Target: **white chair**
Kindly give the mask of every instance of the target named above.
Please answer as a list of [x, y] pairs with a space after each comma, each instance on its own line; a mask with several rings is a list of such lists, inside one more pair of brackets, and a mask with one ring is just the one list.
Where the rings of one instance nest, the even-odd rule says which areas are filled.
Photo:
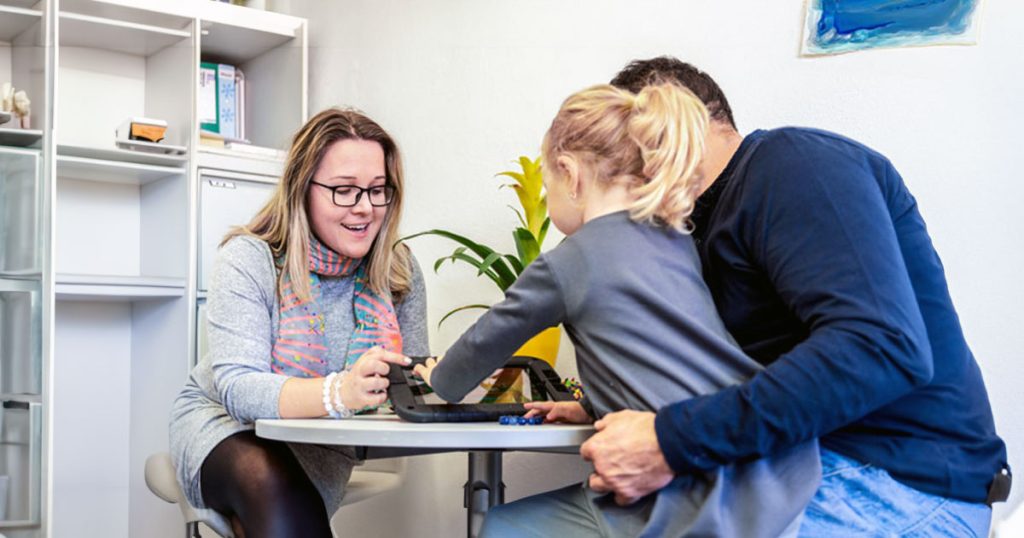
[[[201, 520], [194, 509], [187, 501], [176, 479], [174, 467], [170, 455], [165, 452], [149, 455], [146, 461], [144, 474], [147, 486], [154, 494], [168, 503], [177, 504], [182, 513], [185, 523], [185, 538], [199, 538], [199, 524]], [[230, 535], [224, 538], [232, 538]]]
[[[359, 502], [401, 487], [404, 475], [405, 458], [391, 458], [378, 460], [369, 460], [354, 469], [347, 485], [345, 494], [341, 505], [345, 506]], [[163, 452], [154, 454], [148, 457], [145, 466], [145, 480], [148, 487], [154, 494], [168, 503], [177, 504], [182, 513], [185, 523], [186, 538], [199, 538], [199, 522], [208, 523], [202, 519], [187, 501], [177, 482], [174, 467], [169, 453]], [[226, 538], [233, 538], [229, 529], [213, 529]]]

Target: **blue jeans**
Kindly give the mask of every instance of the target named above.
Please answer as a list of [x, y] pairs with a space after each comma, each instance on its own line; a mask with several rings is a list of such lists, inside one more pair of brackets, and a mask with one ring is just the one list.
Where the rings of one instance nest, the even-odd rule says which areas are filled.
[[885, 470], [862, 463], [825, 449], [821, 449], [822, 483], [805, 512], [799, 533], [799, 537], [854, 537], [963, 537], [984, 538], [988, 536], [991, 519], [991, 508], [983, 504], [970, 503], [921, 492], [894, 480]]

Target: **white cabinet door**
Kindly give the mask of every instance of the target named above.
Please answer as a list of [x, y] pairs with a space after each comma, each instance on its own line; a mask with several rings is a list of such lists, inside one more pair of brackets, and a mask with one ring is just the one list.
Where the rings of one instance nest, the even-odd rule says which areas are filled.
[[199, 260], [198, 288], [201, 292], [207, 290], [218, 246], [228, 231], [235, 226], [247, 224], [269, 199], [276, 187], [276, 179], [205, 169], [199, 169], [200, 187]]
[[41, 403], [4, 400], [0, 409], [0, 532], [9, 527], [20, 528], [37, 526], [40, 522], [41, 479]]
[[16, 148], [0, 147], [0, 275], [37, 275], [41, 273], [40, 253], [42, 249], [39, 233], [41, 221], [42, 188], [39, 179], [39, 152], [35, 150], [28, 150]]
[[42, 364], [41, 357], [41, 292], [37, 281], [0, 280], [0, 395], [6, 396], [17, 395], [41, 395]]

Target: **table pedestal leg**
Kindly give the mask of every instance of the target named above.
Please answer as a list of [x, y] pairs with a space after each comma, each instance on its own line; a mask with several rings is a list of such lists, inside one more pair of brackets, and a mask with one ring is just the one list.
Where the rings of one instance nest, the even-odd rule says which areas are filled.
[[488, 508], [504, 503], [504, 490], [505, 486], [502, 482], [502, 455], [500, 451], [471, 451], [468, 455], [468, 480], [464, 487], [464, 505], [467, 509], [467, 535], [472, 538], [478, 535]]

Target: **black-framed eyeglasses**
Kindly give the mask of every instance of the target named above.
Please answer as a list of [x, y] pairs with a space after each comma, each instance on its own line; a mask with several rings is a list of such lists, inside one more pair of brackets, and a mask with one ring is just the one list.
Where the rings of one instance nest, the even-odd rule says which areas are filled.
[[363, 188], [353, 185], [330, 186], [311, 180], [312, 184], [328, 189], [332, 191], [332, 201], [336, 206], [345, 207], [352, 207], [358, 204], [362, 198], [363, 192], [367, 194], [369, 201], [372, 206], [378, 207], [387, 206], [393, 201], [396, 190], [394, 186], [388, 184]]

